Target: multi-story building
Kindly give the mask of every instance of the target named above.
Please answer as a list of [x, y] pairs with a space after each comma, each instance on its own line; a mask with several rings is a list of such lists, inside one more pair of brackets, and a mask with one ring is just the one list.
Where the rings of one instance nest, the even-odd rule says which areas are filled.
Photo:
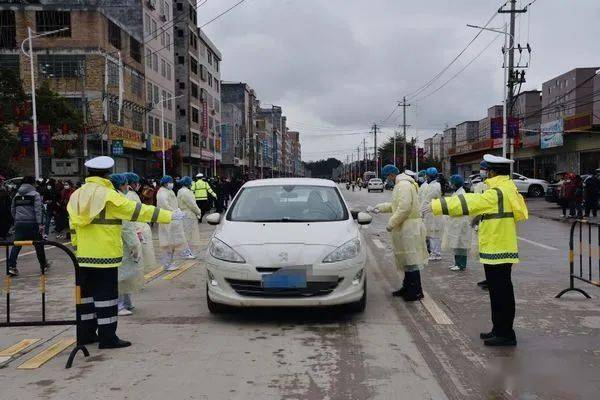
[[437, 161], [441, 161], [442, 160], [443, 150], [443, 144], [442, 140], [443, 138], [442, 134], [438, 133], [436, 133], [432, 138], [432, 159]]
[[229, 105], [236, 106], [242, 113], [241, 135], [238, 141], [234, 145], [234, 157], [233, 161], [242, 167], [242, 173], [251, 176], [256, 176], [256, 171], [257, 161], [255, 143], [256, 143], [255, 132], [255, 105], [256, 95], [253, 89], [247, 84], [242, 82], [234, 83], [221, 82], [221, 99], [223, 108]]
[[202, 147], [202, 142], [203, 129], [201, 91], [200, 92], [201, 72], [199, 57], [199, 43], [200, 39], [198, 34], [196, 4], [195, 0], [174, 0], [173, 5], [174, 39], [175, 81], [176, 134], [182, 158], [181, 174], [195, 176], [200, 171], [205, 171], [208, 165], [208, 161], [201, 165], [204, 150], [204, 159], [211, 158], [207, 148]]
[[287, 136], [290, 141], [290, 175], [295, 176], [301, 176], [301, 151], [300, 136], [299, 132], [295, 131], [288, 131]]
[[[28, 2], [0, 1], [0, 9], [2, 24], [2, 36], [0, 56], [0, 65], [18, 69], [26, 93], [31, 90], [29, 77], [31, 73], [29, 61], [20, 51], [20, 45], [26, 39], [28, 26], [38, 33], [68, 28], [56, 34], [33, 39], [34, 74], [37, 86], [46, 81], [52, 89], [71, 101], [74, 106], [82, 112], [84, 120], [84, 131], [82, 136], [77, 132], [58, 133], [58, 127], [40, 125], [38, 130], [42, 146], [48, 147], [41, 153], [42, 175], [80, 176], [83, 172], [82, 165], [84, 158], [100, 154], [113, 154], [116, 162], [116, 171], [135, 170], [144, 175], [150, 173], [153, 159], [147, 151], [144, 137], [147, 108], [144, 66], [144, 48], [142, 28], [142, 8], [137, 0], [124, 0], [119, 2], [119, 7], [113, 7], [110, 2], [99, 3], [95, 1], [40, 0], [32, 4]], [[31, 173], [34, 164], [26, 158], [19, 169], [24, 173]], [[58, 146], [67, 150], [62, 154], [51, 153]], [[25, 129], [20, 135], [29, 135]]]
[[449, 176], [451, 172], [451, 167], [449, 151], [456, 147], [456, 128], [447, 128], [442, 135], [442, 171], [444, 175]]
[[199, 42], [197, 44], [200, 75], [200, 96], [202, 108], [202, 118], [201, 141], [202, 149], [201, 153], [202, 169], [206, 175], [212, 175], [217, 173], [217, 165], [222, 163], [221, 139], [220, 135], [221, 127], [221, 95], [220, 72], [222, 57], [221, 53], [214, 44], [201, 29], [198, 29]]
[[514, 157], [516, 161], [515, 166], [515, 170], [524, 175], [530, 177], [536, 176], [535, 165], [535, 154], [538, 150], [540, 146], [541, 112], [541, 102], [542, 104], [541, 92], [536, 90], [521, 92], [515, 97], [514, 101], [513, 116], [519, 120], [519, 134]]
[[146, 135], [147, 150], [156, 153], [158, 163], [162, 157], [163, 139], [167, 159], [172, 167], [173, 159], [172, 149], [175, 137], [176, 117], [174, 51], [174, 33], [172, 21], [172, 0], [152, 0], [141, 2], [143, 6], [143, 30], [145, 49], [144, 55], [145, 61], [146, 93], [147, 105], [149, 110], [147, 114]]
[[433, 158], [433, 138], [428, 138], [424, 140], [423, 151], [423, 158], [427, 160], [432, 160]]
[[266, 120], [271, 129], [271, 137], [264, 142], [268, 144], [268, 152], [269, 166], [272, 170], [272, 176], [278, 176], [281, 172], [283, 164], [282, 157], [282, 130], [284, 122], [281, 107], [273, 105], [269, 108], [261, 108], [258, 100], [256, 103], [256, 116], [257, 120]]
[[244, 137], [243, 130], [244, 121], [243, 116], [243, 112], [236, 104], [230, 103], [223, 103], [221, 107], [222, 124], [221, 129], [221, 151], [222, 155], [221, 166], [221, 171], [222, 175], [231, 178], [235, 176], [236, 171], [240, 166], [240, 161], [242, 158], [242, 152], [243, 148], [237, 144], [243, 142]]

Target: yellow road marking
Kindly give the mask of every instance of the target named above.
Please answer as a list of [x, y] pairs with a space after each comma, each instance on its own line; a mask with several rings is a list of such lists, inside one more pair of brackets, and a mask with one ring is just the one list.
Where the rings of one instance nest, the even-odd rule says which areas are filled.
[[164, 280], [171, 280], [182, 274], [184, 272], [193, 266], [197, 262], [193, 261], [189, 261], [181, 265], [180, 268], [172, 272], [171, 272], [163, 277]]
[[16, 344], [7, 348], [0, 350], [0, 357], [6, 356], [11, 357], [19, 353], [35, 343], [36, 343], [42, 339], [34, 338], [36, 339], [26, 339], [22, 340]]
[[68, 338], [66, 339], [62, 339], [52, 345], [28, 360], [23, 363], [16, 368], [18, 369], [34, 369], [38, 368], [76, 342], [76, 338]]
[[147, 282], [151, 280], [163, 272], [164, 268], [161, 266], [150, 272], [144, 275], [145, 281]]

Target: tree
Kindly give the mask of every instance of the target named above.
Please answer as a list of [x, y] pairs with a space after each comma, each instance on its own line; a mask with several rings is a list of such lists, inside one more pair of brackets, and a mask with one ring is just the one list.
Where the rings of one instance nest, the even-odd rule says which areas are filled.
[[53, 130], [59, 129], [65, 126], [71, 131], [80, 132], [82, 128], [82, 114], [74, 109], [67, 99], [55, 92], [50, 88], [49, 81], [44, 81], [36, 91], [36, 98], [37, 118], [39, 124], [46, 124], [51, 126]]
[[313, 177], [326, 178], [331, 179], [333, 170], [343, 163], [335, 158], [329, 158], [326, 160], [322, 159], [322, 160], [310, 162], [306, 162], [305, 168], [311, 171], [311, 176]]
[[17, 73], [13, 70], [6, 68], [0, 70], [0, 174], [6, 176], [12, 176], [16, 172], [10, 167], [9, 160], [16, 151], [18, 144], [18, 139], [16, 135], [16, 126], [25, 118], [26, 112], [26, 96], [23, 90]]

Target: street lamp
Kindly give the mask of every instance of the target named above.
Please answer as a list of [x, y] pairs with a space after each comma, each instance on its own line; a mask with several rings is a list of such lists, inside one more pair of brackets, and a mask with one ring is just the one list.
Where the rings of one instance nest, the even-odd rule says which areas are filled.
[[[37, 124], [35, 84], [34, 64], [33, 59], [32, 39], [34, 38], [46, 36], [71, 29], [67, 27], [34, 35], [32, 35], [34, 32], [28, 25], [28, 37], [21, 42], [21, 50], [25, 56], [29, 57], [30, 61], [31, 86], [32, 108], [33, 137], [34, 145], [34, 166], [36, 179], [40, 179], [40, 169], [38, 151], [38, 139]], [[29, 43], [29, 49], [26, 53], [24, 46], [27, 40]]]
[[[504, 34], [505, 38], [503, 50], [504, 66], [504, 88], [503, 92], [504, 96], [503, 109], [504, 126], [502, 138], [502, 156], [507, 157], [507, 144], [508, 122], [508, 101], [507, 96], [508, 78], [508, 60], [507, 62], [508, 52], [514, 48], [514, 37], [508, 31], [508, 24], [505, 23], [502, 29], [490, 28], [467, 24], [467, 27], [490, 31], [497, 33]], [[511, 38], [512, 45], [508, 49], [508, 38]], [[511, 151], [511, 160], [513, 156]], [[512, 169], [512, 163], [511, 165], [511, 171]]]
[[165, 143], [164, 120], [164, 112], [165, 102], [168, 101], [183, 97], [185, 95], [174, 96], [167, 98], [165, 98], [163, 93], [161, 93], [161, 100], [154, 105], [161, 104], [161, 120], [160, 129], [162, 142], [161, 146], [162, 150], [162, 168], [163, 176], [167, 175], [166, 174], [166, 169], [165, 148]]

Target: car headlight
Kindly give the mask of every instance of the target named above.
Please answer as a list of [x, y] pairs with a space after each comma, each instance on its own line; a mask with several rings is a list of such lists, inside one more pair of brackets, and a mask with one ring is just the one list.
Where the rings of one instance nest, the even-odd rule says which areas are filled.
[[245, 263], [245, 259], [224, 242], [216, 238], [212, 238], [209, 249], [210, 255], [215, 258], [221, 260], [229, 262], [238, 263]]
[[361, 246], [360, 240], [357, 238], [349, 241], [345, 243], [336, 249], [324, 258], [322, 262], [325, 263], [329, 263], [341, 261], [351, 259], [356, 257], [360, 254]]

